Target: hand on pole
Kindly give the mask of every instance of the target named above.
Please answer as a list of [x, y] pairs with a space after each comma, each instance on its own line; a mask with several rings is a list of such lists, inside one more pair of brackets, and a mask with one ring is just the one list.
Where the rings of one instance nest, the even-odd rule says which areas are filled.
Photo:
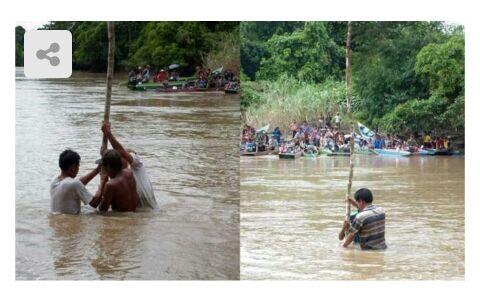
[[103, 133], [105, 136], [109, 136], [111, 133], [111, 124], [108, 122], [104, 122], [106, 121], [102, 122], [102, 126], [101, 129]]

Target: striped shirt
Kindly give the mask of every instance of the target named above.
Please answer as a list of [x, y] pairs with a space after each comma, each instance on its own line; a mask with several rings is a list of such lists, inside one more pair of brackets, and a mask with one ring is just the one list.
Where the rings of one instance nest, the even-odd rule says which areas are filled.
[[349, 231], [351, 233], [358, 233], [360, 238], [360, 245], [363, 250], [367, 250], [370, 249], [375, 250], [384, 249], [387, 247], [385, 241], [385, 211], [380, 207], [374, 205], [370, 205], [357, 214], [354, 220], [351, 224]]

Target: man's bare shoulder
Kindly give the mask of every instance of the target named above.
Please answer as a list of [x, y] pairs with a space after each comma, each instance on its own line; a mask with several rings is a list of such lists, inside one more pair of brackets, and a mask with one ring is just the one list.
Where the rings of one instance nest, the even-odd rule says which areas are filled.
[[123, 169], [122, 172], [121, 171], [123, 177], [126, 178], [132, 178], [134, 177], [133, 172], [131, 169], [127, 168], [125, 169]]
[[107, 182], [105, 186], [110, 186], [110, 188], [116, 187], [119, 186], [126, 181], [127, 181], [132, 178], [134, 178], [133, 173], [130, 169], [123, 169], [123, 170], [119, 172], [119, 173], [115, 178], [111, 179]]

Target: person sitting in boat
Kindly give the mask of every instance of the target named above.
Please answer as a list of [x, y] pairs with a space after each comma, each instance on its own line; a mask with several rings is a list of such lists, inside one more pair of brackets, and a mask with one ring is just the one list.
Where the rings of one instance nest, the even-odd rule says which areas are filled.
[[275, 145], [278, 146], [281, 142], [282, 133], [281, 132], [279, 128], [280, 127], [276, 127], [272, 133], [272, 137], [276, 143]]
[[284, 141], [283, 144], [282, 142], [279, 148], [279, 153], [287, 153], [288, 150], [287, 145]]
[[450, 136], [446, 137], [444, 139], [444, 148], [448, 150], [449, 149], [450, 141]]
[[179, 73], [176, 71], [172, 71], [171, 75], [170, 76], [170, 80], [173, 81], [178, 81], [180, 77], [179, 78]]
[[131, 85], [135, 85], [137, 84], [136, 73], [134, 70], [135, 69], [131, 69], [128, 74], [128, 83]]
[[382, 149], [382, 143], [381, 138], [377, 135], [376, 134], [375, 138], [373, 146], [374, 146], [374, 149]]
[[445, 149], [444, 148], [444, 142], [443, 138], [439, 137], [438, 136], [435, 140], [435, 146], [437, 150]]
[[416, 140], [415, 139], [414, 135], [412, 134], [409, 138], [406, 143], [406, 147], [408, 151], [413, 152], [411, 153], [418, 151], [418, 144]]
[[268, 146], [267, 149], [270, 150], [275, 150], [278, 146], [278, 145], [275, 140], [276, 139], [270, 138], [268, 142]]
[[168, 79], [168, 73], [163, 69], [161, 69], [156, 75], [154, 80], [156, 81], [154, 82], [158, 82], [160, 83], [164, 81], [167, 81]]
[[266, 137], [264, 133], [263, 133], [259, 135], [257, 143], [258, 143], [258, 151], [265, 151], [266, 149], [266, 144], [267, 142]]
[[200, 88], [207, 88], [208, 82], [206, 79], [199, 79], [197, 82], [197, 87]]
[[356, 238], [362, 250], [383, 250], [387, 248], [385, 241], [385, 218], [386, 214], [384, 209], [378, 206], [372, 204], [373, 200], [373, 195], [371, 191], [365, 187], [356, 191], [354, 195], [355, 200], [349, 199], [349, 202], [358, 209], [358, 213], [350, 217], [349, 220], [344, 221], [343, 226], [338, 236], [339, 240], [344, 240], [343, 245], [344, 247], [348, 247]]
[[429, 133], [426, 133], [423, 138], [423, 146], [426, 148], [432, 148], [432, 139]]
[[142, 83], [148, 83], [150, 79], [151, 71], [151, 69], [150, 65], [147, 65], [145, 69], [142, 72]]
[[308, 125], [306, 121], [303, 121], [301, 125], [300, 124], [300, 128], [301, 132], [305, 133], [307, 130]]
[[142, 76], [142, 67], [139, 66], [136, 73], [136, 79], [137, 83], [143, 82], [142, 81], [143, 77]]
[[252, 139], [248, 139], [245, 145], [245, 150], [248, 152], [255, 152], [255, 147], [254, 143]]
[[102, 126], [102, 131], [112, 146], [119, 154], [122, 158], [123, 166], [124, 170], [128, 165], [136, 181], [136, 188], [139, 199], [138, 208], [144, 208], [157, 209], [158, 205], [155, 196], [152, 183], [143, 162], [139, 156], [135, 151], [129, 149], [125, 149], [118, 141], [111, 131], [110, 123], [104, 123]]

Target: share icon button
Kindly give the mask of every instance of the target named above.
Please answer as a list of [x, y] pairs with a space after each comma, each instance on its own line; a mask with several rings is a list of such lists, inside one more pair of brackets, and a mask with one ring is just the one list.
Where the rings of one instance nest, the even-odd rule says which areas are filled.
[[71, 76], [72, 70], [72, 36], [69, 30], [33, 30], [25, 32], [24, 39], [24, 68], [25, 76], [29, 78], [67, 78]]

